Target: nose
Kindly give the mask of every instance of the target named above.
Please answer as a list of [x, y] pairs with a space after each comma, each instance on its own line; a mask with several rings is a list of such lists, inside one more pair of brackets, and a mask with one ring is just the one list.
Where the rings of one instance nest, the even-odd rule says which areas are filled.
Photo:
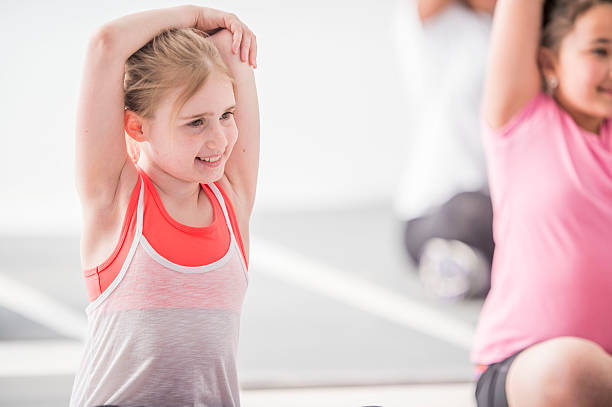
[[205, 142], [206, 147], [211, 150], [217, 150], [224, 151], [227, 143], [227, 141], [221, 125], [217, 122], [211, 129]]

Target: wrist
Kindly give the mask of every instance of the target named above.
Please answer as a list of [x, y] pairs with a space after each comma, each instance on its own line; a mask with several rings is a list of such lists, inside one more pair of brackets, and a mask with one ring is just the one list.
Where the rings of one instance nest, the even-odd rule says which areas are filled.
[[184, 19], [187, 23], [183, 26], [187, 28], [192, 28], [197, 27], [198, 22], [200, 15], [201, 7], [193, 5], [184, 5], [176, 7], [185, 17]]

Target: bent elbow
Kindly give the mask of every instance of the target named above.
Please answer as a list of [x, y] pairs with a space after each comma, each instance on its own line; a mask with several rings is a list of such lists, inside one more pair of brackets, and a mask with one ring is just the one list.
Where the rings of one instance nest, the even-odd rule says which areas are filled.
[[113, 52], [116, 43], [114, 30], [111, 26], [107, 25], [103, 25], [97, 29], [89, 39], [89, 51], [102, 54], [107, 54]]

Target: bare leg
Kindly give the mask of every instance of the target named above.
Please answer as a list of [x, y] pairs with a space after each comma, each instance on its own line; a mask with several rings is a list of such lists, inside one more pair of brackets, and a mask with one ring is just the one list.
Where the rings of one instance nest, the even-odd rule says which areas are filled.
[[519, 354], [510, 367], [506, 382], [506, 390], [509, 407], [597, 407], [612, 406], [612, 356], [598, 345], [588, 340], [570, 337], [561, 337], [537, 344]]

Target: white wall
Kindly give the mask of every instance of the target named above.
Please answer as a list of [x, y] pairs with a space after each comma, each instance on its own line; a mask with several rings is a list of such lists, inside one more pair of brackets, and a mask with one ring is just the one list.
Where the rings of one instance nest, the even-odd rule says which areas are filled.
[[[257, 210], [302, 209], [348, 206], [389, 200], [400, 168], [405, 136], [399, 75], [393, 40], [393, 2], [322, 0], [304, 2], [262, 1], [218, 1], [206, 5], [235, 12], [256, 32], [259, 43], [259, 65], [256, 75], [260, 97], [262, 141], [260, 182], [258, 192]], [[85, 45], [90, 32], [105, 21], [132, 11], [179, 4], [171, 1], [67, 1], [33, 2], [3, 1], [0, 6], [0, 55], [1, 62], [0, 136], [4, 144], [0, 154], [0, 233], [55, 233], [78, 231], [80, 219], [78, 199], [74, 188], [73, 149], [75, 106]]]

